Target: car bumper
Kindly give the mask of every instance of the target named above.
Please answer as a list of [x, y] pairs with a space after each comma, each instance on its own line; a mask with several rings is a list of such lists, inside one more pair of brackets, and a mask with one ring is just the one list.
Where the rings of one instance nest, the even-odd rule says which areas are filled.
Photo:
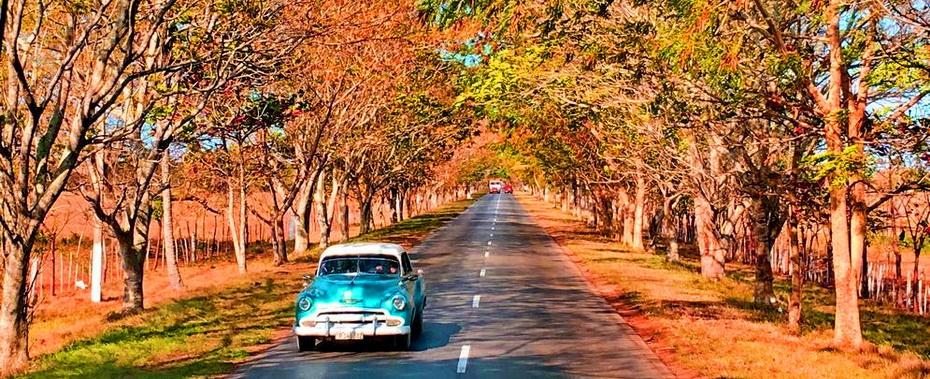
[[317, 312], [300, 318], [293, 328], [295, 334], [300, 336], [331, 337], [350, 335], [366, 337], [404, 335], [410, 333], [410, 326], [403, 317], [391, 315], [380, 309], [352, 308], [341, 308], [329, 309], [320, 310], [326, 314]]
[[325, 323], [322, 323], [312, 327], [298, 326], [293, 327], [294, 334], [300, 336], [327, 337], [334, 337], [340, 334], [358, 334], [367, 337], [406, 335], [411, 333], [410, 327], [405, 325], [401, 326], [389, 326], [381, 324], [377, 326], [371, 323], [360, 325], [352, 325]]

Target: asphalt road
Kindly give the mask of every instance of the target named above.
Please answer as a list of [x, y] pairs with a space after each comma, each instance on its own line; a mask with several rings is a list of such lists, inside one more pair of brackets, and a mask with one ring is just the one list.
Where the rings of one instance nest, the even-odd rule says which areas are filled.
[[533, 378], [537, 377], [650, 378], [672, 377], [670, 373], [641, 339], [604, 300], [592, 292], [552, 238], [532, 220], [511, 195], [486, 195], [456, 219], [439, 230], [411, 252], [415, 268], [424, 269], [429, 298], [424, 316], [424, 332], [414, 342], [411, 352], [392, 351], [385, 344], [324, 345], [322, 351], [298, 353], [293, 338], [286, 339], [237, 372], [234, 377], [261, 378]]

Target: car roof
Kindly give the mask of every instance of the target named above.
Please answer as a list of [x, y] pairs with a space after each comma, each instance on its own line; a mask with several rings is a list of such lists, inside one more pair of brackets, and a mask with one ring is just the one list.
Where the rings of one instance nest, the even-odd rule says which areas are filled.
[[341, 256], [381, 255], [388, 255], [394, 257], [400, 262], [402, 255], [405, 251], [403, 247], [399, 245], [390, 243], [370, 242], [359, 242], [355, 243], [349, 243], [334, 245], [327, 248], [320, 256], [321, 260], [328, 257]]

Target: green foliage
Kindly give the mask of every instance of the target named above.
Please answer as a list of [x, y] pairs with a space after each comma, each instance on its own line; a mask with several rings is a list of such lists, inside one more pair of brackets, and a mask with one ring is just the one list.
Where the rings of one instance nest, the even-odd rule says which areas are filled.
[[859, 151], [855, 146], [849, 146], [839, 153], [824, 151], [806, 158], [802, 163], [806, 168], [809, 168], [809, 174], [814, 181], [818, 181], [825, 178], [829, 178], [831, 186], [846, 186], [851, 176], [855, 174], [865, 177], [869, 177], [873, 175], [875, 168], [875, 163], [872, 157]]
[[416, 6], [420, 20], [425, 24], [441, 29], [448, 28], [458, 23], [469, 20], [477, 20], [487, 25], [494, 24], [498, 30], [505, 29], [513, 23], [520, 21], [520, 14], [517, 9], [523, 2], [512, 0], [416, 0]]
[[500, 120], [508, 120], [516, 123], [520, 118], [519, 109], [524, 107], [520, 104], [523, 99], [520, 93], [535, 74], [537, 69], [543, 62], [545, 50], [542, 46], [533, 46], [519, 51], [505, 49], [497, 52], [491, 56], [486, 66], [474, 70], [467, 75], [461, 76], [459, 84], [461, 91], [455, 101], [456, 106], [472, 105], [480, 116], [488, 117], [491, 121]]

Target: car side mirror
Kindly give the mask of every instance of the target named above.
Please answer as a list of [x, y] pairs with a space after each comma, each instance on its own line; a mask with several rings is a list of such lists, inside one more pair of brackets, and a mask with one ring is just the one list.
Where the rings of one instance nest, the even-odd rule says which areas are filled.
[[303, 275], [303, 287], [305, 288], [309, 286], [312, 281], [313, 277], [313, 275], [308, 275], [310, 274], [306, 275]]
[[419, 274], [407, 274], [403, 279], [403, 281], [415, 281], [419, 279]]

